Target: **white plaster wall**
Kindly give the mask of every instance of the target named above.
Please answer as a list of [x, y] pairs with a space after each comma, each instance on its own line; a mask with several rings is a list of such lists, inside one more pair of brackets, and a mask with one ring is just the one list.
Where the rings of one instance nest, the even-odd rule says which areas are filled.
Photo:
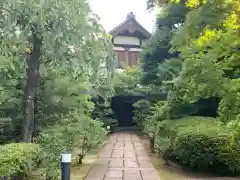
[[[132, 51], [139, 52], [143, 50], [139, 48], [138, 48], [131, 48], [127, 51]], [[125, 51], [125, 49], [121, 47], [114, 47], [114, 50], [117, 51]]]
[[130, 49], [129, 50], [129, 51], [138, 52], [142, 51], [142, 49], [136, 48], [132, 48]]
[[125, 49], [121, 47], [114, 47], [114, 50], [117, 51], [125, 51]]
[[123, 44], [136, 45], [140, 45], [140, 41], [139, 39], [135, 37], [121, 36], [116, 36], [114, 39], [114, 43], [117, 44]]

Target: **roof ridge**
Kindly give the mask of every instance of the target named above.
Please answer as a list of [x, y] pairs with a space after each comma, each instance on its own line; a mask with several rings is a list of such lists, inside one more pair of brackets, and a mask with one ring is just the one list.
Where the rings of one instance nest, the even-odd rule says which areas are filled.
[[111, 30], [110, 29], [109, 34], [112, 34], [110, 33], [121, 27], [125, 24], [130, 20], [133, 18], [130, 18], [125, 20], [124, 21], [115, 27]]
[[151, 33], [146, 30], [136, 19], [134, 14], [131, 12], [132, 13], [128, 14], [127, 18], [121, 23], [115, 27], [111, 30], [110, 29], [109, 34], [111, 34], [115, 32], [116, 30], [120, 28], [124, 25], [129, 21], [132, 20], [145, 32], [147, 36], [151, 36]]

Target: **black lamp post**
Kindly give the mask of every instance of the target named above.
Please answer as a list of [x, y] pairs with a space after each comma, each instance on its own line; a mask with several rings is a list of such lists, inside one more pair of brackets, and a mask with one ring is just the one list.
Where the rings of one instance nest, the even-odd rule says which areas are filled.
[[71, 162], [71, 154], [66, 152], [62, 154], [62, 159], [61, 163], [62, 169], [62, 173], [61, 180], [70, 180], [70, 176]]

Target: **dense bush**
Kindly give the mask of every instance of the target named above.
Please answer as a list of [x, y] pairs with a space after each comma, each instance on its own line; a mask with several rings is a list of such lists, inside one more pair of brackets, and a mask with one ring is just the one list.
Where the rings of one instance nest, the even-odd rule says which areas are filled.
[[14, 129], [13, 126], [12, 122], [10, 118], [1, 118], [0, 121], [0, 144], [4, 144], [8, 143], [11, 138], [12, 138]]
[[167, 118], [168, 118], [168, 112], [169, 108], [168, 103], [167, 101], [159, 101], [155, 103], [153, 103], [147, 100], [140, 100], [133, 105], [135, 109], [134, 114], [134, 121], [136, 122], [137, 126], [139, 126], [141, 130], [149, 136], [153, 138], [156, 131], [157, 123]]
[[94, 110], [94, 114], [95, 116], [94, 118], [102, 122], [104, 127], [106, 128], [109, 127], [111, 128], [109, 130], [113, 131], [113, 128], [117, 126], [118, 126], [118, 122], [114, 113], [111, 108], [112, 107], [105, 107], [105, 106], [101, 108], [100, 108], [96, 106]]
[[111, 131], [109, 132], [114, 132], [114, 128], [118, 126], [118, 120], [116, 118], [106, 117], [101, 120], [102, 121], [104, 125], [104, 127], [109, 128], [107, 129]]
[[76, 153], [77, 157], [77, 161], [81, 164], [83, 159], [89, 152], [94, 150], [100, 146], [103, 142], [106, 136], [106, 130], [102, 126], [104, 125], [100, 122], [92, 119], [86, 116], [82, 116], [77, 114], [74, 114], [64, 121], [59, 125], [52, 128], [47, 129], [37, 138], [37, 142], [40, 146], [40, 167], [44, 168], [43, 174], [47, 180], [53, 180], [58, 179], [59, 175], [59, 165], [61, 154], [65, 151], [72, 152]]
[[144, 132], [150, 136], [151, 137], [155, 137], [156, 128], [159, 121], [162, 121], [168, 118], [168, 102], [166, 101], [160, 101], [152, 105], [150, 109], [150, 113], [146, 118], [144, 125]]
[[158, 129], [156, 133], [155, 142], [155, 147], [157, 151], [163, 154], [165, 158], [175, 159], [180, 162], [185, 166], [190, 168], [199, 170], [203, 171], [207, 171], [211, 170], [217, 173], [228, 174], [240, 174], [240, 146], [239, 141], [233, 141], [232, 134], [227, 131], [231, 130], [222, 125], [219, 120], [213, 118], [193, 117], [192, 117], [175, 120], [169, 120], [163, 121], [158, 123]]
[[[86, 154], [94, 150], [95, 150], [102, 145], [104, 140], [106, 137], [106, 135], [107, 131], [102, 127], [103, 125], [103, 123], [98, 121], [93, 120], [89, 118], [88, 118], [83, 121], [79, 123], [79, 128], [78, 133], [79, 139], [80, 140], [76, 141], [76, 147], [78, 156], [77, 159], [79, 164], [82, 164], [82, 161]], [[73, 128], [75, 128], [74, 125]]]
[[133, 104], [134, 110], [134, 115], [133, 120], [139, 128], [143, 130], [144, 128], [145, 121], [150, 112], [151, 104], [151, 102], [147, 100], [140, 100]]
[[239, 174], [240, 170], [240, 159], [239, 152], [240, 154], [239, 144], [231, 144], [229, 139], [230, 137], [226, 135], [220, 134], [212, 133], [206, 132], [199, 132], [197, 133], [193, 131], [190, 131], [180, 135], [177, 139], [176, 138], [172, 150], [172, 155], [186, 166], [195, 169], [202, 170], [200, 171], [209, 170], [223, 175], [230, 174]]
[[230, 81], [229, 88], [221, 101], [219, 105], [219, 112], [220, 120], [224, 122], [226, 122], [237, 119], [237, 116], [240, 116], [240, 79], [234, 79]]
[[39, 147], [37, 144], [23, 143], [12, 143], [0, 147], [0, 176], [9, 176], [7, 177], [13, 176], [17, 176], [21, 174], [19, 173], [24, 173], [25, 176], [29, 175], [30, 172], [37, 159], [39, 151]]

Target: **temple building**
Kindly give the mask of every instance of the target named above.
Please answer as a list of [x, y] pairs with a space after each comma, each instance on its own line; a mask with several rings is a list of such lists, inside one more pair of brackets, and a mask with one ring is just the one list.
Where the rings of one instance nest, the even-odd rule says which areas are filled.
[[141, 25], [139, 23], [136, 19], [135, 15], [131, 12], [127, 15], [127, 17], [125, 21], [124, 21], [109, 32], [109, 33], [112, 37], [112, 42], [114, 46], [114, 50], [117, 60], [117, 69], [122, 69], [127, 66], [131, 66], [131, 67], [137, 64], [139, 59], [139, 54], [146, 41], [150, 38], [151, 34]]

